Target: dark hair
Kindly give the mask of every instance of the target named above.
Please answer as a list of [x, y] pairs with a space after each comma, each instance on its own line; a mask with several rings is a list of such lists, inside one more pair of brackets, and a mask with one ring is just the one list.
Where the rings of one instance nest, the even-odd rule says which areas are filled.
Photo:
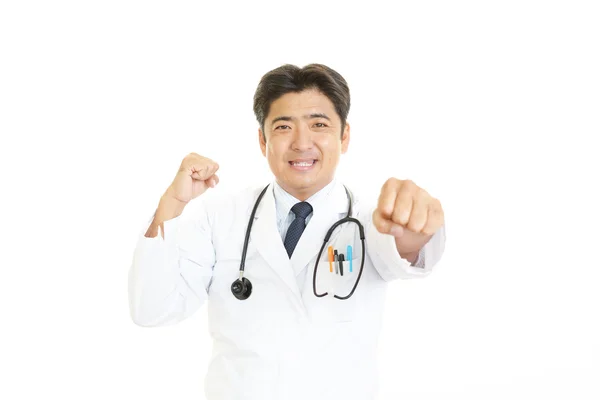
[[266, 73], [261, 79], [255, 92], [253, 110], [264, 135], [264, 124], [272, 103], [283, 95], [292, 92], [297, 93], [309, 89], [317, 89], [332, 102], [341, 121], [341, 136], [345, 126], [350, 107], [350, 97], [349, 88], [346, 81], [339, 73], [324, 65], [312, 63], [301, 68], [290, 64], [283, 65]]

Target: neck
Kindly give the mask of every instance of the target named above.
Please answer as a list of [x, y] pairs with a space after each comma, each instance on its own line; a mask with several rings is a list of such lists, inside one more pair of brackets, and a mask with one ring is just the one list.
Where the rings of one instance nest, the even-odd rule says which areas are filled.
[[314, 185], [309, 187], [303, 188], [291, 188], [282, 183], [281, 181], [277, 180], [277, 182], [281, 188], [294, 197], [300, 201], [305, 201], [316, 193], [321, 190], [333, 181], [333, 180], [320, 185]]

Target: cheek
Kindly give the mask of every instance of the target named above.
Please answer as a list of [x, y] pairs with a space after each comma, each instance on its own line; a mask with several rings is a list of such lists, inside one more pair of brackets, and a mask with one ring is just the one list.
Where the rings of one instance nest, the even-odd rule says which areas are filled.
[[341, 141], [336, 137], [327, 137], [319, 141], [318, 145], [322, 153], [324, 159], [334, 160], [338, 158], [341, 151]]
[[276, 162], [280, 159], [281, 159], [284, 153], [283, 149], [284, 149], [281, 143], [275, 142], [269, 142], [266, 149], [267, 155], [270, 160], [271, 161]]

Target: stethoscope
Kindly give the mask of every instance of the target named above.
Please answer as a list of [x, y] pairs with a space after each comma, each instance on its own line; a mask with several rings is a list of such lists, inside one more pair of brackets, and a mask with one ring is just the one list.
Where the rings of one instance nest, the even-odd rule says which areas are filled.
[[[365, 258], [365, 238], [364, 229], [361, 223], [356, 219], [352, 217], [352, 206], [353, 200], [350, 191], [344, 186], [349, 203], [346, 217], [333, 224], [329, 229], [316, 259], [313, 277], [313, 292], [316, 297], [323, 297], [328, 295], [328, 291], [319, 295], [316, 290], [316, 283], [317, 267], [322, 254], [329, 240], [335, 229], [342, 224], [348, 222], [356, 223], [358, 226], [362, 249], [360, 270], [354, 286], [347, 296], [342, 296], [334, 295], [333, 297], [344, 301], [353, 295], [360, 280], [363, 270]], [[255, 203], [247, 226], [240, 265], [240, 277], [232, 283], [231, 290], [234, 296], [240, 300], [245, 300], [249, 298], [252, 292], [252, 285], [249, 279], [243, 276], [244, 272], [246, 255], [253, 221], [259, 204], [269, 185], [262, 190]]]

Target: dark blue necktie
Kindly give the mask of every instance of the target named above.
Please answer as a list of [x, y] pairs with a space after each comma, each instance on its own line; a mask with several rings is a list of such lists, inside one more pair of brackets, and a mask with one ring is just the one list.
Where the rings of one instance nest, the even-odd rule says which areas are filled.
[[284, 246], [290, 258], [306, 226], [306, 219], [312, 211], [312, 206], [306, 202], [299, 202], [292, 207], [291, 211], [295, 214], [295, 218], [289, 227], [284, 240]]

